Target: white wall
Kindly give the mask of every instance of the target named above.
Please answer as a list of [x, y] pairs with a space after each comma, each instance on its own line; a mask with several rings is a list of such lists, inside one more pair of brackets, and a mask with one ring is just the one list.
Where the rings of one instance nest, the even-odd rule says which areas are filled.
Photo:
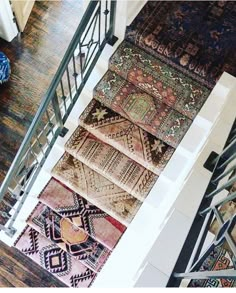
[[16, 24], [13, 21], [14, 16], [13, 15], [9, 1], [10, 0], [1, 0], [0, 3], [0, 38], [2, 38], [9, 42], [11, 42], [13, 38], [17, 35], [18, 32]]

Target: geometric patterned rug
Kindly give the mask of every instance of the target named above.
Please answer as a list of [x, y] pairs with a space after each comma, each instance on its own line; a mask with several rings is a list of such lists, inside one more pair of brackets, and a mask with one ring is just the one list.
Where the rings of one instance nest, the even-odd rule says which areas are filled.
[[[236, 268], [236, 259], [232, 256], [233, 254], [223, 248], [219, 246], [212, 250], [203, 263], [199, 271], [208, 271], [227, 270], [225, 269], [231, 270], [235, 270]], [[220, 287], [225, 288], [236, 287], [236, 280], [230, 279], [198, 279], [196, 280], [191, 280], [188, 286], [189, 287], [213, 287], [211, 288]]]
[[43, 235], [31, 228], [32, 227], [27, 226], [18, 239], [15, 243], [15, 247], [23, 253], [45, 269], [63, 282], [67, 285], [71, 287], [80, 288], [85, 288], [90, 286], [93, 280], [97, 276], [94, 272], [85, 266], [49, 240], [44, 237]]
[[87, 130], [95, 136], [101, 139], [143, 166], [158, 175], [162, 172], [175, 150], [175, 149], [161, 140], [141, 128], [137, 125], [126, 119], [117, 113], [106, 107], [97, 100], [93, 99], [86, 108], [79, 118], [80, 120], [80, 124]]
[[35, 208], [31, 215], [27, 221], [28, 225], [56, 244], [60, 248], [68, 253], [83, 264], [92, 270], [98, 272], [102, 267], [106, 261], [109, 256], [110, 251], [106, 248], [100, 243], [95, 240], [86, 233], [81, 229], [76, 226], [70, 221], [67, 219], [62, 217], [54, 212], [48, 207], [41, 203], [39, 203]]
[[159, 100], [149, 95], [115, 73], [108, 70], [101, 80], [96, 86], [94, 90], [94, 98], [101, 102], [107, 107], [118, 113], [132, 122], [136, 124], [148, 132], [172, 146], [178, 145], [189, 128], [192, 122], [190, 119], [168, 106]]
[[113, 250], [115, 246], [126, 229], [126, 227], [100, 209], [89, 202], [84, 198], [59, 182], [53, 178], [52, 178], [48, 183], [44, 189], [39, 196], [39, 200], [49, 207], [64, 218], [68, 220], [72, 223], [79, 228], [83, 229], [86, 233], [98, 241], [108, 248], [109, 250]]
[[152, 188], [158, 177], [158, 176], [153, 173], [111, 146], [105, 143], [80, 126], [79, 126], [72, 135], [65, 146], [65, 150], [74, 157], [82, 162], [95, 171], [102, 175], [133, 196], [142, 201], [145, 199]]

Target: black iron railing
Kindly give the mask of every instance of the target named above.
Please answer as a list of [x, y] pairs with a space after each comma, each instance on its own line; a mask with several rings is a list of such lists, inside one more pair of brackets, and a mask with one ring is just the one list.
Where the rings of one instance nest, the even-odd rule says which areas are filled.
[[[234, 205], [236, 202], [236, 121], [235, 121], [226, 142], [223, 150], [219, 155], [212, 153], [205, 166], [208, 170], [212, 171], [212, 175], [195, 218], [169, 280], [167, 287], [177, 287], [181, 286], [183, 280], [190, 279], [198, 280], [203, 279], [236, 279], [236, 270], [222, 269], [223, 270], [205, 271], [203, 268], [203, 263], [214, 249], [220, 247], [227, 249], [232, 258], [236, 257], [235, 235], [236, 229], [236, 209], [229, 208], [226, 213], [227, 207], [225, 206], [230, 204]], [[208, 233], [215, 234], [213, 241], [209, 243]]]
[[[66, 132], [64, 125], [70, 113], [81, 93], [106, 44], [113, 44], [117, 39], [114, 35], [114, 30], [116, 10], [116, 0], [101, 0], [99, 1], [90, 1], [88, 6], [77, 29], [62, 61], [49, 87], [26, 135], [14, 160], [1, 186], [0, 193], [0, 202], [4, 202], [11, 209], [11, 213], [4, 211], [0, 211], [1, 217], [5, 218], [7, 222], [5, 225], [0, 225], [0, 229], [5, 231], [9, 236], [14, 235], [15, 231], [13, 225], [38, 175], [56, 140], [59, 135], [63, 136]], [[7, 202], [6, 197], [12, 197], [15, 201], [14, 206]]]

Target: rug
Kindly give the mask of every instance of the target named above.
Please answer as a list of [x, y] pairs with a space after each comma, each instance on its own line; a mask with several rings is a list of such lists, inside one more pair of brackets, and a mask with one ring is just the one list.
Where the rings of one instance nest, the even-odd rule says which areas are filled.
[[110, 216], [89, 202], [84, 198], [59, 182], [53, 178], [49, 182], [44, 189], [39, 196], [39, 200], [63, 217], [67, 219], [76, 226], [84, 230], [88, 234], [108, 248], [109, 250], [113, 250], [115, 246], [126, 229], [127, 228]]
[[130, 223], [140, 207], [142, 203], [134, 197], [129, 194], [110, 181], [67, 153], [66, 152], [53, 169], [52, 171], [52, 175], [67, 186], [80, 194], [93, 204], [97, 206], [102, 210], [126, 226]]
[[77, 260], [69, 255], [68, 253], [63, 250], [39, 233], [27, 225], [25, 229], [15, 243], [15, 247], [38, 264], [44, 269], [49, 272], [61, 281], [70, 287], [80, 288], [84, 288], [89, 287], [96, 276], [96, 274]]
[[190, 77], [209, 88], [212, 89], [224, 71], [236, 76], [236, 61], [235, 57], [236, 39], [236, 20], [235, 16], [236, 10], [236, 3], [233, 1], [148, 1], [147, 3], [126, 31], [126, 39], [145, 50], [159, 59], [177, 69], [183, 74]]
[[180, 142], [190, 126], [192, 122], [191, 120], [171, 108], [164, 103], [155, 98], [154, 98], [113, 72], [107, 71], [103, 78], [96, 86], [94, 90], [94, 98], [101, 102], [107, 107], [118, 113], [129, 120], [168, 144], [174, 147], [176, 147]]
[[[232, 258], [232, 253], [230, 253], [226, 250], [221, 247], [216, 247], [211, 251], [210, 255], [206, 258], [201, 267], [199, 271], [212, 271], [232, 269], [235, 270], [236, 268], [236, 264], [235, 259]], [[236, 280], [230, 279], [197, 279], [195, 280], [191, 280], [188, 286], [189, 287], [227, 287], [236, 287]]]
[[41, 203], [39, 203], [35, 208], [30, 216], [27, 221], [27, 224], [47, 238], [53, 243], [57, 244], [57, 246], [68, 253], [73, 257], [78, 260], [87, 267], [96, 272], [100, 271], [102, 267], [105, 263], [109, 256], [110, 251], [101, 244], [88, 235], [85, 231], [81, 229], [77, 226], [72, 223], [68, 219], [64, 218], [57, 214], [48, 207]]
[[74, 157], [111, 181], [141, 201], [145, 201], [144, 200], [157, 180], [158, 176], [153, 173], [111, 146], [105, 143], [80, 126], [79, 126], [72, 135], [65, 146], [65, 150]]
[[128, 120], [124, 118], [117, 113], [106, 107], [97, 100], [93, 99], [86, 108], [79, 118], [80, 125], [81, 125], [91, 133], [101, 139], [140, 164], [159, 176], [174, 152], [175, 149], [144, 130]]
[[209, 90], [185, 75], [161, 61], [153, 57], [149, 54], [128, 42], [124, 41], [121, 44], [109, 61], [109, 69], [115, 72], [119, 75], [147, 93], [168, 105], [189, 118], [192, 119], [196, 116], [209, 95]]

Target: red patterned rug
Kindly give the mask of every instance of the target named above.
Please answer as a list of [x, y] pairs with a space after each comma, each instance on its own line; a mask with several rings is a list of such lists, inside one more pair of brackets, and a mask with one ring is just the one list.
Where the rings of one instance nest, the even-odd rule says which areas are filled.
[[107, 247], [111, 250], [115, 247], [126, 228], [126, 227], [97, 207], [89, 202], [84, 198], [59, 182], [53, 178], [52, 178], [44, 189], [39, 196], [39, 200], [49, 207], [64, 218], [68, 219], [72, 223], [79, 228], [83, 229], [86, 233]]
[[58, 245], [53, 243], [38, 232], [31, 228], [32, 227], [27, 226], [18, 239], [15, 244], [15, 247], [38, 264], [43, 268], [52, 274], [61, 281], [70, 287], [79, 288], [84, 288], [89, 287], [96, 276], [95, 273], [62, 249], [58, 247]]

